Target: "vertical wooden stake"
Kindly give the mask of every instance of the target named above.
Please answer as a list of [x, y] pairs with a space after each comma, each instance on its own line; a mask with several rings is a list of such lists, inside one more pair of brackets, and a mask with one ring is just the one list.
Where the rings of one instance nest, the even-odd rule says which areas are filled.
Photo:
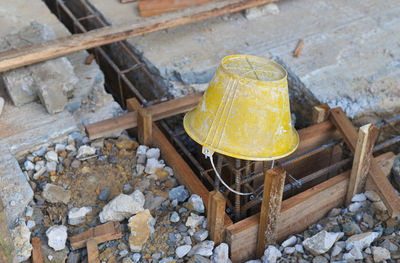
[[264, 183], [264, 188], [262, 204], [261, 203], [260, 221], [258, 233], [257, 250], [257, 257], [259, 258], [262, 256], [267, 245], [272, 244], [276, 241], [277, 231], [277, 222], [280, 212], [282, 200], [284, 184], [285, 180], [286, 172], [281, 166], [278, 166], [273, 169], [268, 170], [265, 174]]
[[88, 255], [88, 263], [100, 263], [99, 256], [98, 248], [98, 244], [96, 240], [94, 239], [89, 239], [86, 244]]
[[373, 124], [368, 124], [363, 126], [359, 129], [358, 138], [356, 146], [355, 151], [352, 169], [349, 183], [346, 196], [346, 206], [348, 206], [351, 202], [352, 197], [356, 194], [361, 192], [365, 185], [366, 180], [369, 170], [371, 157], [376, 135], [378, 130]]
[[140, 108], [138, 111], [138, 120], [137, 118], [138, 126], [138, 138], [140, 143], [144, 145], [150, 145], [152, 140], [152, 117], [150, 113], [144, 108]]
[[32, 254], [32, 263], [43, 263], [42, 249], [42, 245], [41, 240], [37, 237], [33, 237], [31, 241], [33, 249]]
[[329, 115], [330, 108], [328, 104], [325, 103], [325, 104], [318, 105], [313, 107], [312, 116], [312, 120], [313, 124], [316, 124], [321, 123], [327, 120]]
[[207, 218], [207, 225], [210, 232], [210, 238], [214, 241], [216, 245], [222, 242], [223, 238], [224, 222], [225, 213], [226, 201], [224, 197], [218, 190], [213, 190], [215, 191], [210, 192], [210, 195], [208, 203]]

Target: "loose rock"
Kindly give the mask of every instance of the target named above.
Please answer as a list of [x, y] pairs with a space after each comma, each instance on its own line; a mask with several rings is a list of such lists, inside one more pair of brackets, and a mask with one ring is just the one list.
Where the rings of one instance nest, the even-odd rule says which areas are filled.
[[56, 251], [62, 250], [65, 248], [65, 244], [67, 239], [67, 227], [62, 225], [56, 225], [51, 227], [46, 231], [46, 235], [48, 239], [48, 245]]
[[292, 236], [286, 240], [282, 243], [282, 247], [285, 247], [283, 248], [287, 247], [292, 246], [297, 243], [297, 238], [294, 236]]
[[188, 254], [192, 247], [189, 245], [183, 245], [178, 247], [177, 247], [175, 251], [176, 256], [179, 258], [181, 258]]
[[24, 221], [21, 221], [18, 226], [11, 230], [11, 233], [14, 245], [16, 251], [16, 255], [19, 262], [25, 261], [29, 259], [31, 255], [32, 250], [32, 246], [30, 243], [30, 239], [31, 233]]
[[195, 211], [199, 212], [200, 213], [204, 213], [204, 204], [202, 199], [199, 195], [193, 194], [192, 194], [188, 201], [189, 205], [191, 205]]
[[46, 184], [44, 188], [42, 193], [42, 197], [48, 202], [53, 203], [57, 203], [61, 202], [67, 205], [71, 197], [71, 194], [69, 190], [66, 190], [62, 187], [52, 184]]
[[143, 195], [140, 191], [137, 190], [130, 195], [121, 194], [116, 197], [112, 200], [105, 206], [103, 208], [102, 212], [99, 214], [100, 220], [103, 223], [110, 221], [121, 221], [139, 212], [144, 210], [143, 206], [144, 206], [145, 199]]
[[231, 261], [229, 258], [229, 247], [226, 243], [222, 243], [214, 249], [214, 251], [213, 255], [211, 259], [212, 263], [230, 263]]
[[187, 191], [183, 185], [176, 187], [170, 190], [168, 194], [169, 194], [169, 198], [172, 200], [176, 199], [180, 202], [184, 202], [189, 196], [189, 192]]
[[335, 242], [343, 236], [343, 233], [332, 233], [324, 230], [311, 237], [304, 240], [302, 244], [308, 251], [317, 256], [318, 255], [326, 253], [334, 244]]
[[204, 216], [200, 216], [196, 214], [192, 213], [191, 214], [188, 218], [185, 225], [188, 227], [194, 228], [202, 224], [203, 220], [204, 220]]
[[58, 154], [54, 151], [50, 151], [48, 152], [47, 152], [45, 156], [46, 160], [50, 162], [51, 161], [58, 163]]
[[372, 247], [372, 251], [373, 257], [375, 262], [382, 262], [386, 260], [390, 260], [391, 258], [390, 252], [386, 249], [382, 247], [378, 247], [374, 246]]
[[346, 247], [355, 246], [353, 247], [358, 247], [361, 249], [363, 249], [370, 246], [370, 245], [375, 239], [379, 237], [379, 233], [377, 232], [368, 232], [352, 236], [346, 240]]
[[144, 210], [133, 216], [129, 220], [128, 226], [131, 233], [129, 239], [130, 248], [132, 252], [140, 252], [143, 245], [154, 231], [154, 227], [155, 221], [151, 215], [149, 210]]
[[208, 241], [208, 240], [197, 244], [191, 249], [188, 255], [190, 257], [194, 255], [206, 256], [207, 257], [212, 255], [213, 254], [214, 242], [212, 241]]
[[280, 251], [276, 248], [275, 247], [270, 245], [264, 252], [264, 254], [261, 259], [263, 263], [275, 263], [282, 255]]
[[70, 209], [68, 213], [68, 224], [73, 225], [78, 225], [85, 222], [86, 218], [86, 215], [91, 212], [92, 212], [92, 208], [90, 207], [83, 207], [79, 208], [75, 207], [71, 209]]
[[79, 149], [76, 158], [80, 159], [83, 158], [89, 157], [95, 155], [96, 151], [96, 149], [92, 147], [86, 145], [82, 145]]

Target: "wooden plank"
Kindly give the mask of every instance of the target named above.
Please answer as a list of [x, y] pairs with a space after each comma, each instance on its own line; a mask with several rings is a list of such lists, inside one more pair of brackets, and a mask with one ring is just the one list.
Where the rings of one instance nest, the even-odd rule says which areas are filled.
[[89, 239], [86, 244], [87, 248], [88, 256], [88, 263], [100, 263], [99, 257], [98, 244], [96, 240], [94, 239]]
[[[371, 177], [371, 181], [375, 184], [375, 188], [380, 197], [388, 210], [389, 214], [393, 217], [400, 216], [400, 198], [397, 194], [395, 190], [388, 179], [382, 171], [374, 158], [372, 158], [370, 162], [370, 167], [368, 177]], [[345, 141], [354, 154], [357, 142], [357, 134], [356, 130], [341, 108], [336, 108], [331, 110], [330, 118], [335, 125], [341, 133]]]
[[126, 25], [121, 25], [113, 27], [106, 27], [80, 34], [76, 34], [69, 36], [45, 42], [3, 52], [0, 53], [0, 72], [1, 72], [63, 56], [82, 50], [86, 50], [92, 48], [124, 40], [131, 37], [138, 36], [157, 31], [209, 18], [239, 11], [256, 6], [276, 1], [276, 0], [225, 0], [221, 1], [217, 1], [198, 6], [197, 8], [181, 10], [183, 16], [169, 15], [174, 13], [165, 14], [155, 18], [138, 20]]
[[[127, 100], [127, 107], [130, 112], [124, 115], [108, 119], [95, 123], [87, 125], [85, 128], [89, 138], [92, 140], [110, 135], [114, 133], [133, 128], [137, 127], [137, 112], [133, 110], [131, 104], [130, 105], [131, 100]], [[186, 97], [171, 100], [158, 104], [152, 105], [146, 108], [152, 116], [153, 121], [156, 121], [183, 113], [188, 111], [196, 107], [202, 97], [203, 93], [196, 93], [196, 94], [185, 96]]]
[[138, 6], [140, 13], [140, 17], [147, 17], [175, 11], [190, 7], [192, 6], [199, 5], [214, 1], [215, 0], [138, 0]]
[[211, 239], [213, 240], [216, 245], [217, 245], [223, 241], [224, 221], [225, 215], [226, 201], [223, 195], [219, 191], [215, 190], [210, 193], [208, 205], [207, 216], [207, 227], [209, 231]]
[[42, 243], [39, 237], [33, 237], [31, 241], [32, 247], [33, 247], [32, 254], [32, 263], [43, 263], [42, 247]]
[[325, 104], [318, 105], [313, 107], [312, 116], [312, 120], [313, 124], [316, 124], [321, 123], [327, 120], [328, 120], [329, 113], [330, 109], [329, 105], [325, 103]]
[[[316, 222], [323, 217], [333, 208], [341, 206], [344, 202], [345, 196], [349, 181], [350, 171], [347, 171], [290, 198], [283, 201], [281, 207], [281, 211], [279, 219], [277, 239], [280, 242], [290, 235], [303, 231], [310, 225]], [[239, 263], [247, 260], [254, 259], [256, 253], [257, 241], [257, 236], [259, 225], [259, 219], [260, 215], [259, 213], [238, 222], [226, 228], [226, 242], [230, 245], [231, 259], [233, 263]], [[380, 166], [387, 162], [387, 158], [391, 158], [392, 154], [382, 154], [376, 158]]]
[[372, 124], [368, 124], [361, 127], [358, 134], [358, 140], [356, 146], [353, 163], [350, 179], [349, 186], [347, 190], [346, 199], [346, 206], [350, 205], [352, 197], [356, 194], [361, 192], [365, 185], [367, 176], [369, 171], [370, 164], [370, 160], [372, 156], [372, 152], [374, 144], [378, 129]]
[[257, 257], [261, 258], [263, 254], [266, 247], [267, 246], [276, 242], [278, 218], [280, 213], [281, 206], [285, 179], [286, 173], [282, 166], [279, 166], [269, 170], [265, 173], [264, 180], [264, 187], [263, 198], [261, 208], [257, 244]]
[[[209, 192], [197, 176], [190, 167], [183, 159], [156, 124], [153, 121], [153, 140], [152, 142], [153, 146], [159, 148], [163, 159], [166, 163], [170, 167], [174, 170], [174, 174], [179, 183], [184, 186], [192, 193], [199, 195], [202, 199], [207, 209], [209, 198]], [[137, 99], [134, 98], [127, 100], [130, 105], [130, 109], [137, 110], [141, 107]], [[225, 212], [225, 217], [224, 222], [225, 226], [232, 224], [232, 221]]]
[[97, 226], [79, 234], [73, 236], [69, 238], [72, 249], [76, 250], [85, 247], [88, 240], [93, 239], [99, 244], [108, 241], [116, 239], [120, 239], [122, 236], [121, 230], [119, 222], [109, 222], [104, 224]]
[[138, 131], [138, 139], [141, 144], [146, 145], [150, 145], [152, 140], [152, 115], [144, 108], [140, 108], [138, 111], [137, 117]]

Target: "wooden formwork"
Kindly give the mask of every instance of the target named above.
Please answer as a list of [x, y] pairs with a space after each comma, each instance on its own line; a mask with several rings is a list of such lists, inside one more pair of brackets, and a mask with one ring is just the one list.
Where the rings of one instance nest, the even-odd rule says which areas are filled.
[[[387, 178], [394, 159], [394, 154], [390, 152], [374, 158], [371, 154], [373, 143], [369, 134], [370, 129], [360, 129], [360, 137], [340, 108], [332, 110], [325, 106], [317, 107], [314, 113], [314, 119], [317, 123], [309, 127], [299, 130], [300, 142], [298, 149], [290, 157], [301, 156], [315, 148], [342, 137], [355, 156], [352, 169], [323, 181], [316, 185], [281, 202], [277, 202], [273, 211], [281, 211], [274, 215], [268, 214], [261, 217], [264, 222], [260, 231], [260, 213], [253, 215], [235, 223], [228, 216], [221, 207], [223, 203], [214, 191], [210, 193], [190, 167], [179, 154], [167, 138], [153, 121], [158, 120], [188, 111], [195, 107], [201, 97], [201, 93], [191, 96], [150, 106], [143, 112], [142, 108], [136, 99], [128, 99], [127, 104], [130, 112], [124, 116], [118, 117], [86, 126], [89, 138], [94, 139], [110, 134], [118, 130], [134, 128], [140, 123], [152, 122], [151, 128], [138, 127], [140, 141], [147, 141], [150, 145], [160, 148], [163, 160], [173, 169], [179, 183], [185, 185], [190, 192], [198, 194], [203, 198], [208, 214], [209, 225], [213, 233], [212, 238], [217, 241], [224, 241], [230, 245], [230, 256], [233, 262], [241, 262], [256, 257], [257, 244], [263, 249], [268, 243], [281, 240], [292, 234], [305, 230], [309, 225], [315, 223], [333, 208], [343, 205], [347, 195], [359, 192], [363, 187], [377, 191], [392, 215], [396, 216], [400, 211], [400, 200]], [[306, 156], [284, 167], [286, 171], [294, 171], [298, 174], [309, 172], [310, 168], [315, 169], [320, 169], [340, 160], [341, 151], [337, 151], [333, 148], [317, 152]], [[266, 240], [262, 238], [265, 234], [264, 230], [275, 234], [274, 239]], [[368, 169], [359, 169], [360, 163]]]

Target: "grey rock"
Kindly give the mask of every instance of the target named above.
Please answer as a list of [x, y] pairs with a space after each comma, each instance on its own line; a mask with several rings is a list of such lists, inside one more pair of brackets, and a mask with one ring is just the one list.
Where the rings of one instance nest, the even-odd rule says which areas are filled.
[[139, 262], [140, 258], [141, 258], [141, 254], [139, 253], [134, 253], [132, 256], [132, 260], [135, 262]]
[[66, 146], [63, 144], [59, 143], [55, 145], [55, 151], [57, 154], [61, 152], [65, 151]]
[[176, 256], [179, 258], [181, 258], [188, 254], [192, 247], [190, 246], [192, 245], [184, 245], [177, 247], [175, 251]]
[[362, 260], [363, 258], [363, 256], [362, 251], [360, 247], [355, 246], [347, 253], [346, 253], [343, 255], [343, 259], [347, 261]]
[[160, 263], [173, 263], [177, 261], [175, 260], [171, 257], [166, 257], [168, 258], [163, 258], [163, 259], [158, 262]]
[[210, 263], [211, 261], [209, 259], [199, 255], [195, 255], [191, 257], [187, 262], [188, 263]]
[[151, 148], [147, 150], [145, 154], [146, 154], [146, 158], [149, 159], [153, 159], [151, 158], [158, 160], [160, 157], [160, 149], [156, 148]]
[[343, 236], [343, 233], [333, 233], [324, 230], [311, 237], [304, 240], [302, 244], [306, 250], [317, 256], [318, 255], [326, 253], [334, 244], [335, 242]]
[[204, 204], [202, 199], [199, 195], [195, 194], [192, 194], [189, 199], [188, 202], [188, 203], [192, 205], [194, 210], [200, 213], [204, 213]]
[[373, 202], [381, 201], [381, 199], [379, 195], [375, 191], [371, 190], [366, 190], [364, 194], [365, 194], [365, 195], [368, 199], [369, 200]]
[[95, 155], [96, 151], [97, 150], [93, 147], [88, 146], [86, 145], [82, 145], [79, 149], [76, 157], [77, 159], [86, 158]]
[[209, 234], [207, 229], [202, 229], [198, 231], [193, 235], [193, 237], [197, 242], [201, 242], [207, 239], [208, 235]]
[[332, 249], [331, 256], [332, 257], [338, 256], [342, 251], [345, 246], [345, 242], [341, 241], [340, 241], [336, 243]]
[[57, 170], [57, 163], [53, 161], [49, 161], [51, 162], [47, 162], [46, 165], [46, 171], [49, 172], [53, 172]]
[[112, 200], [105, 206], [104, 206], [102, 211], [99, 215], [100, 219], [100, 222], [104, 223], [110, 221], [121, 221], [139, 212], [144, 210], [143, 206], [144, 206], [145, 199], [143, 195], [140, 191], [137, 190], [130, 195], [121, 194], [116, 197]]
[[49, 162], [53, 161], [54, 162], [58, 163], [58, 154], [54, 151], [50, 151], [46, 153], [45, 156], [46, 160]]
[[169, 192], [169, 196], [170, 200], [172, 200], [176, 199], [180, 202], [184, 202], [189, 196], [189, 192], [187, 191], [183, 185], [176, 187], [170, 190]]
[[296, 249], [293, 247], [285, 247], [284, 250], [284, 254], [286, 254], [290, 255], [294, 253], [295, 253]]
[[2, 97], [0, 97], [0, 116], [2, 112], [2, 111], [4, 107], [4, 98]]
[[316, 256], [318, 257], [313, 258], [312, 263], [327, 263], [329, 262], [325, 257], [321, 256]]
[[29, 220], [26, 222], [26, 226], [30, 229], [34, 228], [36, 225], [35, 221], [31, 220]]
[[208, 241], [208, 240], [197, 244], [194, 246], [192, 248], [188, 254], [189, 258], [190, 257], [194, 255], [206, 256], [207, 257], [211, 256], [213, 253], [214, 246], [214, 242], [212, 241]]
[[81, 254], [80, 252], [72, 252], [68, 254], [68, 256], [67, 263], [79, 263], [80, 258]]
[[68, 211], [68, 223], [69, 225], [73, 225], [75, 226], [85, 222], [86, 218], [86, 215], [91, 212], [92, 212], [92, 208], [90, 207], [83, 207], [77, 208], [79, 207], [74, 207]]
[[270, 14], [275, 15], [280, 13], [279, 8], [277, 4], [273, 3], [269, 3], [269, 4], [258, 6], [246, 9], [245, 8], [244, 14], [245, 18], [249, 20], [250, 20], [263, 16]]
[[154, 158], [149, 158], [151, 159], [147, 159], [145, 170], [145, 173], [150, 174], [155, 174], [156, 170], [164, 167], [165, 165], [165, 164], [158, 160]]
[[102, 189], [100, 192], [99, 197], [98, 195], [99, 200], [103, 201], [107, 201], [110, 193], [110, 191], [107, 187], [106, 189]]
[[25, 209], [31, 201], [33, 197], [33, 191], [26, 177], [22, 171], [16, 159], [12, 155], [6, 154], [0, 154], [0, 198], [3, 202], [5, 209], [9, 228], [13, 228], [13, 226], [16, 221], [25, 211]]
[[180, 218], [178, 213], [174, 211], [171, 213], [170, 220], [171, 222], [175, 223], [179, 222]]
[[27, 206], [25, 210], [25, 216], [27, 217], [31, 217], [33, 215], [33, 211], [34, 211], [32, 207], [28, 206]]
[[266, 250], [265, 250], [263, 255], [261, 259], [263, 263], [275, 263], [282, 255], [280, 251], [275, 247], [271, 245], [269, 245]]
[[373, 246], [372, 248], [372, 252], [373, 256], [375, 262], [383, 262], [391, 259], [391, 255], [389, 250], [385, 249], [387, 248]]
[[358, 248], [363, 249], [370, 246], [370, 245], [375, 239], [379, 237], [379, 233], [377, 232], [367, 232], [365, 233], [359, 234], [351, 236], [351, 237], [346, 240], [346, 248], [351, 246], [356, 247], [360, 247]]
[[354, 202], [362, 202], [366, 200], [366, 198], [365, 194], [361, 193], [360, 194], [356, 194], [352, 197], [351, 201]]
[[67, 227], [62, 225], [56, 225], [51, 227], [46, 231], [46, 235], [48, 239], [48, 245], [56, 251], [62, 250], [65, 248], [65, 244], [67, 239]]
[[42, 193], [42, 197], [48, 202], [53, 203], [59, 203], [61, 202], [67, 205], [71, 197], [71, 192], [68, 190], [66, 190], [62, 187], [52, 184], [47, 183], [44, 187], [44, 189]]
[[213, 254], [211, 258], [212, 263], [231, 263], [231, 261], [229, 258], [229, 248], [228, 244], [224, 243], [221, 243], [220, 245], [215, 248]]
[[29, 229], [26, 225], [24, 221], [21, 221], [15, 228], [10, 231], [13, 240], [15, 251], [16, 249], [16, 255], [19, 263], [20, 262], [25, 261], [29, 259], [31, 255], [32, 250], [32, 246], [30, 242], [31, 233]]
[[295, 247], [296, 251], [303, 254], [304, 253], [304, 249], [302, 245], [300, 244], [296, 244]]
[[24, 166], [25, 170], [30, 171], [35, 169], [35, 166], [31, 161], [27, 160], [24, 162]]
[[202, 224], [203, 221], [205, 217], [204, 216], [200, 216], [196, 214], [192, 213], [191, 214], [187, 219], [186, 224], [185, 224], [187, 227], [194, 228]]
[[147, 209], [151, 210], [158, 209], [166, 199], [166, 198], [162, 196], [155, 195], [154, 196], [152, 192], [150, 192], [146, 194], [145, 199], [145, 203], [144, 208]]
[[285, 248], [286, 247], [295, 245], [297, 242], [297, 238], [294, 236], [292, 236], [290, 237], [283, 242], [282, 242], [281, 246]]
[[38, 94], [41, 102], [44, 106], [46, 108], [47, 112], [51, 114], [55, 114], [63, 111], [65, 107], [67, 104], [68, 100], [63, 91], [61, 86], [54, 86], [40, 85], [42, 86], [38, 86], [37, 91]]

